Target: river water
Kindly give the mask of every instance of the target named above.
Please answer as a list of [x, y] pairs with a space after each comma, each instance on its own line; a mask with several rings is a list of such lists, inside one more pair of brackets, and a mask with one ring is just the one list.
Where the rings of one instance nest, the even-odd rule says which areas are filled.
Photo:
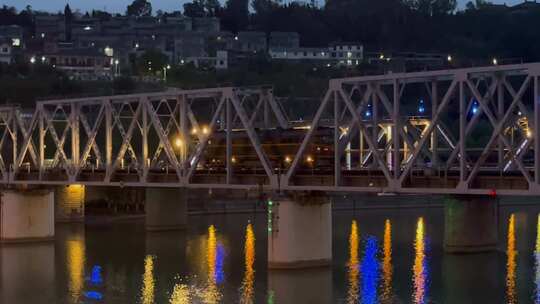
[[500, 207], [499, 220], [499, 252], [469, 255], [444, 255], [442, 249], [444, 216], [441, 208], [414, 208], [344, 211], [335, 211], [333, 217], [333, 266], [328, 268], [298, 271], [268, 271], [266, 267], [267, 255], [267, 221], [264, 213], [189, 216], [189, 229], [183, 232], [145, 233], [143, 220], [122, 221], [106, 224], [57, 225], [55, 242], [27, 245], [12, 245], [0, 247], [0, 303], [519, 303], [539, 303], [540, 271], [540, 207], [530, 206]]

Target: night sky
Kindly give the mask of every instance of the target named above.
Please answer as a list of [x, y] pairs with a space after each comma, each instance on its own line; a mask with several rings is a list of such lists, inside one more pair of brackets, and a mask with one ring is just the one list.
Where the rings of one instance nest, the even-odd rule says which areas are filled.
[[[69, 3], [73, 10], [89, 11], [93, 9], [97, 9], [123, 13], [125, 10], [127, 5], [133, 1], [131, 0], [52, 0], [0, 0], [0, 5], [14, 6], [18, 9], [23, 9], [27, 5], [31, 5], [34, 10], [41, 10], [55, 12], [63, 9], [66, 3]], [[181, 10], [183, 4], [187, 0], [152, 0], [153, 10], [155, 11], [159, 9], [166, 11]], [[493, 3], [506, 3], [510, 5], [522, 2], [524, 0], [494, 0]], [[460, 7], [463, 7], [468, 0], [458, 0]], [[325, 0], [319, 0], [320, 4]]]

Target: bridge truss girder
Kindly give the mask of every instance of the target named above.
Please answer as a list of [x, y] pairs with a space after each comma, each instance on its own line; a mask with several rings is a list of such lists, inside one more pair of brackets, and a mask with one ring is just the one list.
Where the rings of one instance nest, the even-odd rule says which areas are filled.
[[[19, 108], [9, 107], [0, 108], [0, 176], [3, 184], [63, 184], [78, 183], [90, 185], [249, 189], [278, 191], [301, 190], [317, 190], [353, 192], [438, 193], [491, 193], [494, 189], [501, 194], [540, 194], [540, 135], [537, 127], [540, 121], [540, 64], [527, 64], [333, 79], [310, 125], [303, 128], [294, 127], [268, 87], [244, 88], [222, 88], [195, 90], [173, 90], [162, 93], [128, 95], [38, 102], [33, 114], [24, 114]], [[269, 150], [261, 140], [265, 130], [288, 130], [306, 130], [293, 155], [280, 154]], [[239, 142], [239, 134], [243, 134], [242, 144], [254, 154], [253, 168], [239, 173], [236, 161]], [[430, 106], [420, 118], [410, 117], [412, 96], [425, 96]], [[516, 125], [526, 126], [527, 130], [514, 131]]]

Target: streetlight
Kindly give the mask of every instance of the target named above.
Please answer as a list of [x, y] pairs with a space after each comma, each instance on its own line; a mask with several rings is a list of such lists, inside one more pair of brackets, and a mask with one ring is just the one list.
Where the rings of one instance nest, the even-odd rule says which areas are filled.
[[451, 55], [448, 55], [447, 57], [447, 61], [450, 62], [452, 62], [453, 59]]
[[163, 66], [164, 79], [165, 83], [167, 80], [167, 70], [169, 70], [172, 68], [170, 67], [172, 66], [168, 65], [164, 67]]
[[115, 72], [116, 76], [119, 76], [120, 75], [119, 66], [119, 61], [117, 58], [114, 62], [115, 64]]
[[36, 57], [34, 56], [33, 55], [30, 59], [30, 63], [33, 64], [35, 64], [36, 60]]
[[493, 65], [498, 65], [498, 61], [497, 58], [493, 58], [492, 61]]

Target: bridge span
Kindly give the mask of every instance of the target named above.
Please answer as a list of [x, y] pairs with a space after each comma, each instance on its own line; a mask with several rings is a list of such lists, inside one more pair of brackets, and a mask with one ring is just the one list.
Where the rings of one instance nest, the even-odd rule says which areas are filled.
[[[331, 215], [327, 193], [360, 192], [403, 194], [436, 194], [447, 195], [447, 236], [445, 243], [450, 250], [463, 251], [482, 250], [496, 245], [496, 204], [491, 203], [496, 195], [540, 195], [540, 80], [540, 63], [523, 64], [332, 79], [324, 96], [313, 107], [317, 109], [307, 120], [298, 120], [291, 111], [294, 106], [275, 97], [272, 87], [228, 87], [194, 90], [175, 89], [157, 93], [39, 101], [31, 112], [11, 105], [0, 108], [0, 183], [4, 188], [2, 214], [36, 211], [31, 207], [20, 212], [10, 208], [7, 200], [23, 205], [29, 195], [9, 190], [29, 185], [62, 188], [58, 197], [69, 198], [65, 191], [71, 187], [146, 187], [148, 229], [159, 230], [185, 226], [187, 189], [215, 189], [250, 190], [268, 194], [269, 228], [269, 258], [276, 267], [305, 264], [298, 256], [306, 257], [307, 264], [326, 263], [331, 252]], [[37, 199], [50, 213], [50, 195], [41, 193]], [[2, 239], [10, 239], [4, 227], [0, 232]], [[289, 232], [280, 236], [278, 226]], [[469, 231], [484, 231], [478, 235]]]
[[174, 90], [158, 93], [40, 101], [32, 111], [9, 106], [0, 108], [0, 184], [74, 185], [172, 187], [224, 189], [257, 189], [261, 191], [310, 190], [357, 192], [488, 194], [495, 191], [499, 194], [540, 195], [540, 135], [534, 127], [540, 118], [538, 83], [540, 64], [528, 64], [357, 77], [330, 80], [328, 89], [311, 118], [304, 121], [290, 121], [287, 108], [275, 98], [271, 87], [234, 88], [230, 87], [195, 90]]

